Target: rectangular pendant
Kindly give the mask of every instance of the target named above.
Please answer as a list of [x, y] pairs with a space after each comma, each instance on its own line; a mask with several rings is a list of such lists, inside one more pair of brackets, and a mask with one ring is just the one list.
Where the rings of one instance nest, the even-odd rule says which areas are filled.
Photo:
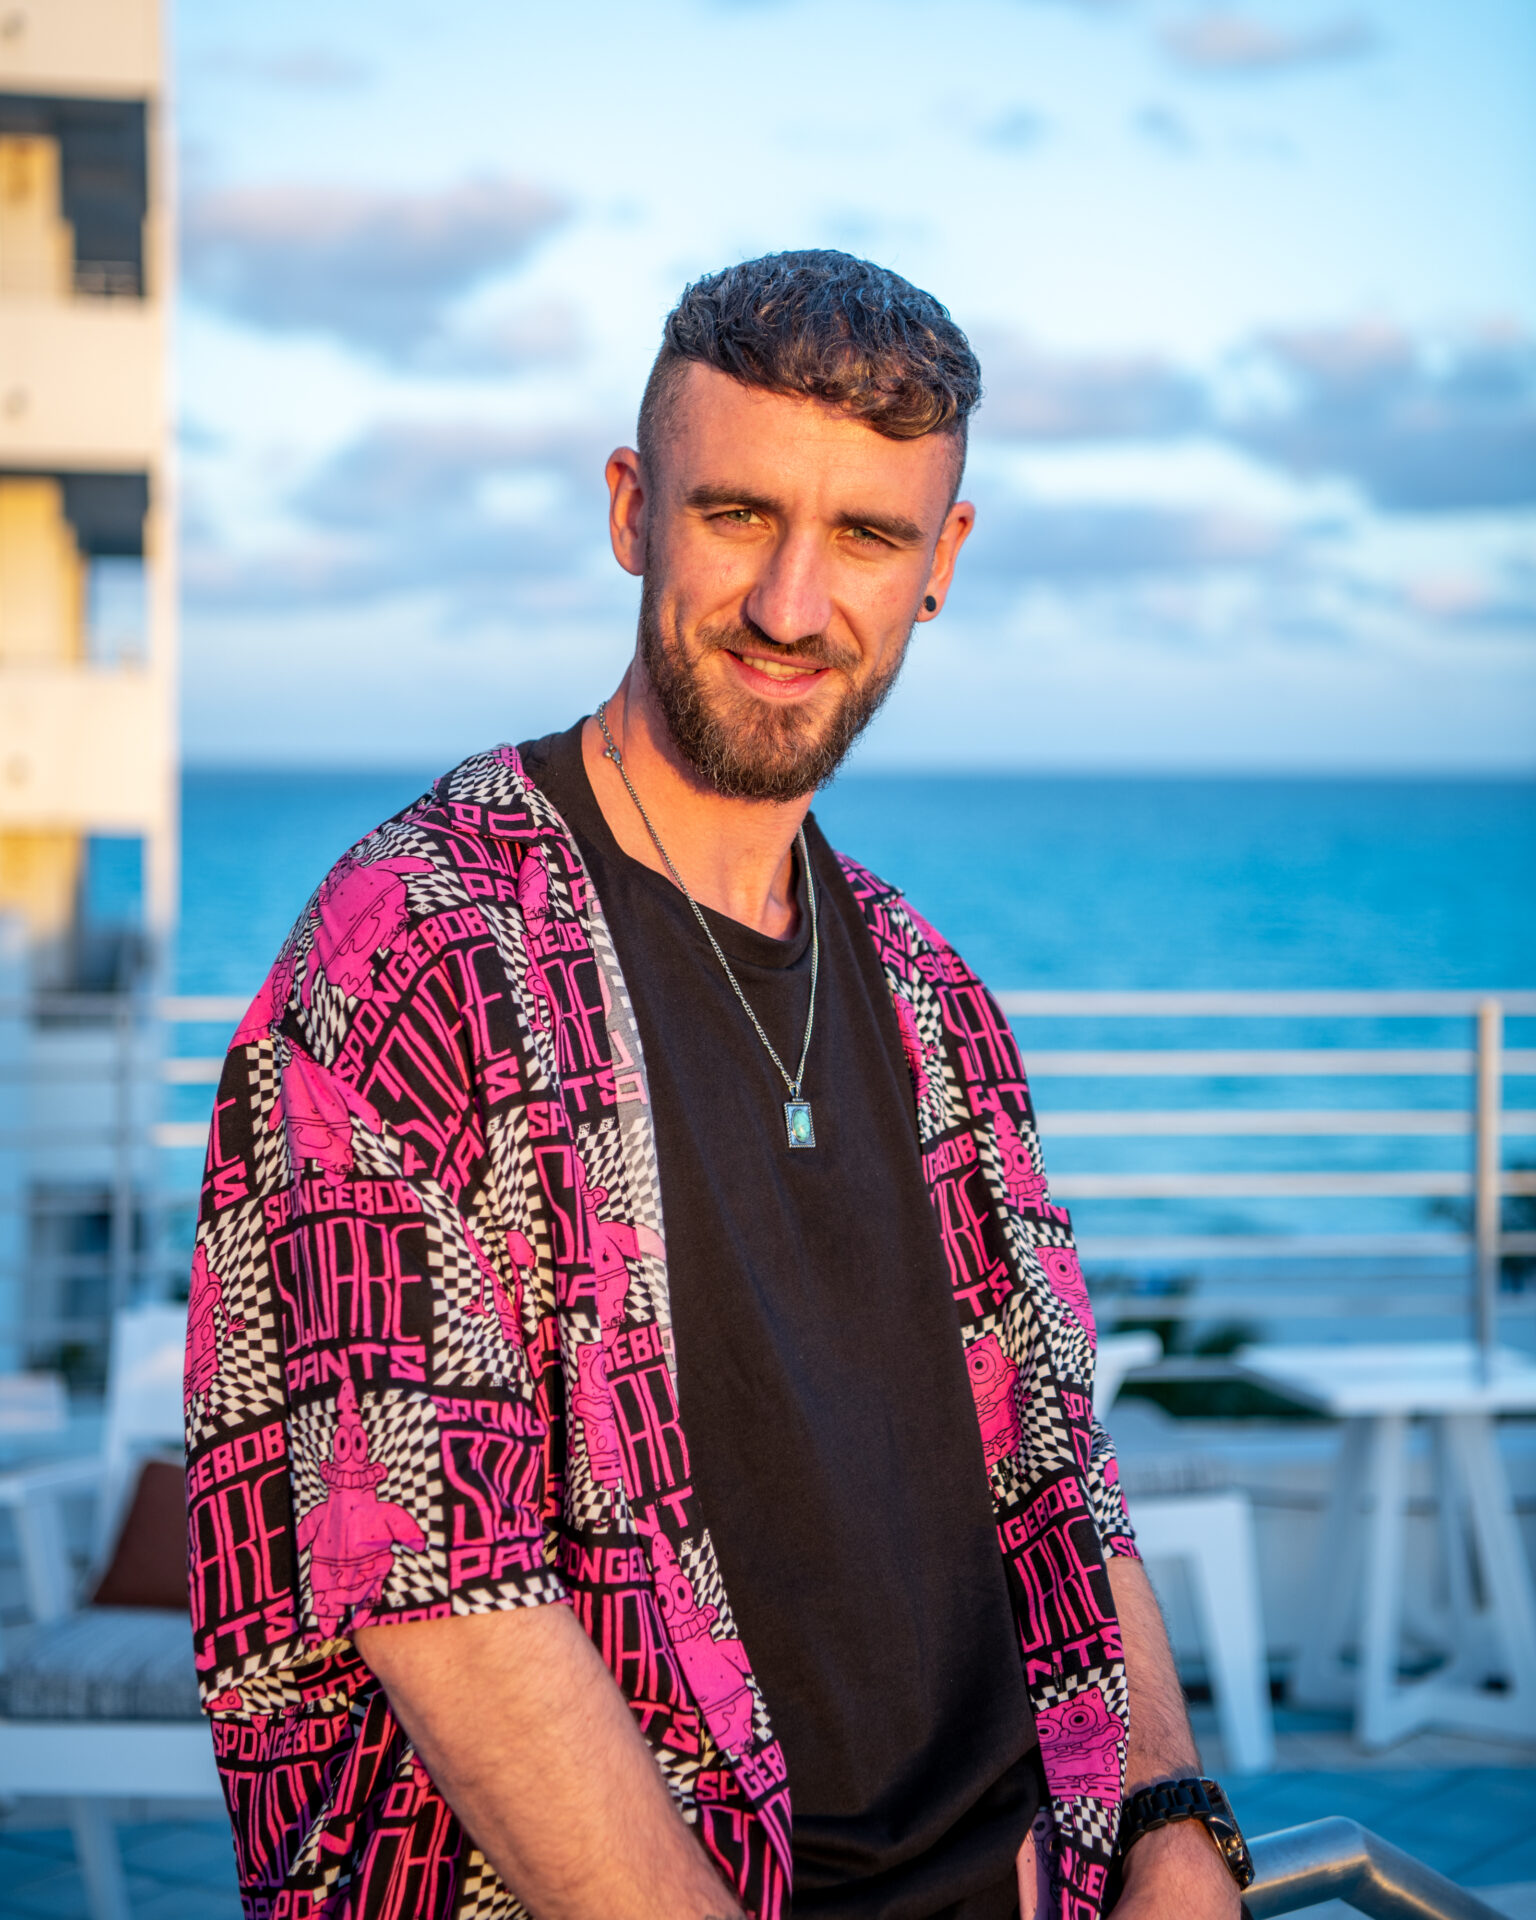
[[785, 1103], [784, 1110], [788, 1144], [791, 1149], [815, 1147], [815, 1140], [811, 1104], [806, 1101], [793, 1100]]

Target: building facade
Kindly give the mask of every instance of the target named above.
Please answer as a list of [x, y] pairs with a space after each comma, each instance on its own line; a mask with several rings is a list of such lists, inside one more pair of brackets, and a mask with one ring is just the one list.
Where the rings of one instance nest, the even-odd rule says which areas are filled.
[[167, 956], [176, 896], [176, 589], [166, 356], [174, 267], [159, 0], [14, 0], [0, 9], [0, 970], [0, 1364], [83, 1364], [100, 1347], [109, 1311], [136, 1290], [148, 1231], [138, 1156], [154, 1097], [153, 1023], [143, 1016]]

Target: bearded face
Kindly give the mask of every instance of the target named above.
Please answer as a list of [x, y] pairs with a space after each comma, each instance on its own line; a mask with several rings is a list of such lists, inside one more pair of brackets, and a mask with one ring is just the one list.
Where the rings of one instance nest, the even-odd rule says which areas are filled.
[[[890, 692], [905, 657], [906, 641], [876, 668], [866, 666], [856, 649], [839, 645], [817, 633], [788, 644], [776, 643], [751, 626], [699, 626], [690, 637], [666, 622], [652, 577], [646, 576], [640, 614], [640, 654], [676, 751], [705, 784], [723, 797], [782, 802], [803, 798], [827, 784]], [[824, 683], [813, 700], [788, 704], [760, 699], [712, 665], [713, 655], [743, 651], [824, 671]]]

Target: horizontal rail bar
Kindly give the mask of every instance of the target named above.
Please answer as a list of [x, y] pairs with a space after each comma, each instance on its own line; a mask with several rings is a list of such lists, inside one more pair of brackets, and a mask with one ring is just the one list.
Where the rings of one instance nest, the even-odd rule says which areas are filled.
[[144, 1123], [137, 1119], [121, 1125], [104, 1123], [54, 1128], [0, 1129], [0, 1152], [30, 1151], [34, 1152], [142, 1145], [145, 1137]]
[[[1039, 1115], [1040, 1130], [1045, 1138], [1089, 1137], [1126, 1138], [1255, 1136], [1260, 1137], [1338, 1136], [1368, 1138], [1379, 1136], [1468, 1136], [1474, 1131], [1470, 1115], [1456, 1111], [1389, 1111], [1331, 1110], [1257, 1111], [1236, 1109], [1089, 1110]], [[152, 1131], [155, 1144], [162, 1147], [203, 1146], [207, 1135], [207, 1120], [159, 1123]], [[1502, 1130], [1508, 1136], [1536, 1134], [1536, 1110], [1506, 1110]], [[36, 1144], [36, 1135], [0, 1136], [0, 1146]], [[102, 1129], [101, 1138], [120, 1138], [124, 1130]]]
[[1267, 1920], [1336, 1899], [1377, 1920], [1502, 1920], [1495, 1908], [1349, 1818], [1334, 1816], [1258, 1837], [1249, 1842], [1256, 1878], [1243, 1895], [1243, 1905], [1252, 1920]]
[[[1339, 1259], [1466, 1258], [1473, 1246], [1472, 1234], [1427, 1230], [1421, 1232], [1333, 1234], [1150, 1234], [1118, 1235], [1089, 1232], [1079, 1233], [1078, 1242], [1084, 1258], [1100, 1263], [1131, 1258], [1170, 1260], [1222, 1257], [1276, 1259]], [[1501, 1237], [1500, 1250], [1504, 1255], [1536, 1252], [1536, 1233], [1506, 1233]]]
[[[1516, 989], [1452, 990], [1003, 990], [997, 997], [1005, 1012], [1014, 1017], [1293, 1017], [1304, 1016], [1430, 1018], [1472, 1016], [1483, 1001], [1496, 998], [1510, 1016], [1536, 1015], [1536, 991]], [[251, 995], [177, 994], [152, 998], [106, 994], [45, 993], [37, 995], [0, 997], [0, 1017], [156, 1017], [174, 1024], [237, 1023], [250, 1004]]]
[[249, 1008], [252, 996], [210, 995], [176, 995], [162, 998], [158, 1004], [161, 1017], [168, 1022], [180, 1024], [198, 1024], [222, 1022], [237, 1023]]
[[[1269, 1291], [1207, 1291], [1167, 1296], [1092, 1292], [1094, 1313], [1100, 1328], [1171, 1321], [1256, 1320], [1264, 1323], [1338, 1319], [1451, 1319], [1464, 1333], [1471, 1311], [1466, 1291], [1413, 1294], [1394, 1289], [1361, 1287], [1356, 1292], [1298, 1293], [1288, 1291], [1279, 1299], [1268, 1282]], [[1536, 1296], [1501, 1297], [1500, 1320], [1536, 1312]]]
[[[1472, 1076], [1477, 1068], [1473, 1049], [1169, 1049], [1115, 1050], [1027, 1049], [1025, 1064], [1031, 1076], [1092, 1077], [1132, 1076], [1211, 1077]], [[1536, 1074], [1536, 1049], [1505, 1049], [1502, 1056], [1504, 1071], [1512, 1075]]]
[[161, 1064], [161, 1077], [166, 1083], [176, 1085], [217, 1085], [223, 1068], [223, 1059], [218, 1056], [178, 1056], [165, 1059]]
[[1004, 990], [996, 996], [1005, 1013], [1012, 1017], [1089, 1016], [1125, 1017], [1166, 1016], [1220, 1017], [1225, 1016], [1291, 1017], [1307, 1016], [1423, 1018], [1473, 1016], [1485, 999], [1499, 1000], [1507, 1015], [1536, 1015], [1536, 990], [1432, 991], [1405, 990], [1258, 990]]
[[[1036, 1119], [1046, 1139], [1071, 1137], [1252, 1136], [1295, 1137], [1312, 1136], [1468, 1136], [1474, 1132], [1474, 1118], [1467, 1110], [1259, 1109], [1224, 1108], [1131, 1110], [1121, 1109], [1041, 1110]], [[1500, 1119], [1504, 1135], [1536, 1134], [1536, 1109], [1505, 1109]]]
[[[1314, 1198], [1447, 1197], [1471, 1198], [1474, 1177], [1468, 1172], [1420, 1170], [1369, 1172], [1271, 1172], [1069, 1173], [1057, 1175], [1050, 1183], [1053, 1196], [1062, 1199], [1180, 1199], [1254, 1197]], [[1536, 1172], [1505, 1172], [1499, 1185], [1506, 1196], [1536, 1195]]]
[[[1475, 1071], [1475, 1055], [1471, 1049], [1319, 1049], [1299, 1050], [1138, 1049], [1134, 1050], [1031, 1050], [1025, 1064], [1032, 1077], [1204, 1077], [1471, 1076]], [[164, 1059], [161, 1070], [165, 1082], [181, 1085], [216, 1085], [224, 1064], [219, 1056], [178, 1056]], [[1506, 1049], [1502, 1058], [1508, 1074], [1536, 1074], [1536, 1049]]]

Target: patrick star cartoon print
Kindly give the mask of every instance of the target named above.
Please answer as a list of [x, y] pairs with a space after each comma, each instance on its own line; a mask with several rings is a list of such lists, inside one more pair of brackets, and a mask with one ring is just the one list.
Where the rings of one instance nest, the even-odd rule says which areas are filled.
[[376, 1134], [382, 1131], [382, 1122], [375, 1107], [349, 1085], [293, 1046], [282, 1071], [283, 1105], [272, 1110], [269, 1126], [285, 1125], [293, 1166], [300, 1167], [312, 1159], [326, 1171], [343, 1177], [353, 1170], [351, 1122], [354, 1116]]
[[630, 1276], [627, 1263], [647, 1255], [665, 1258], [664, 1242], [654, 1231], [642, 1223], [629, 1224], [620, 1220], [602, 1218], [599, 1209], [609, 1201], [606, 1188], [589, 1185], [585, 1165], [577, 1156], [581, 1179], [581, 1195], [589, 1260], [593, 1274], [599, 1318], [605, 1332], [618, 1328], [622, 1320]]
[[388, 1468], [369, 1459], [369, 1441], [351, 1379], [341, 1385], [331, 1459], [320, 1463], [320, 1472], [329, 1490], [327, 1496], [298, 1521], [297, 1544], [310, 1552], [310, 1582], [318, 1625], [325, 1639], [334, 1637], [344, 1616], [351, 1610], [354, 1627], [375, 1604], [393, 1564], [395, 1546], [419, 1553], [428, 1544], [420, 1526], [402, 1505], [378, 1499], [377, 1488]]
[[671, 1542], [660, 1529], [640, 1524], [651, 1541], [658, 1607], [674, 1653], [714, 1738], [726, 1754], [740, 1754], [750, 1749], [752, 1730], [752, 1698], [746, 1678], [750, 1668], [739, 1637], [716, 1638], [711, 1631], [719, 1614], [715, 1606], [699, 1604], [693, 1584], [679, 1563]]
[[192, 1266], [188, 1315], [186, 1376], [187, 1391], [194, 1396], [202, 1396], [212, 1384], [220, 1367], [218, 1344], [220, 1321], [226, 1331], [244, 1330], [244, 1319], [230, 1315], [224, 1296], [222, 1279], [210, 1268], [204, 1247], [199, 1246], [195, 1252]]
[[[328, 982], [349, 999], [371, 991], [373, 955], [399, 937], [407, 922], [407, 893], [404, 875], [431, 872], [431, 862], [413, 857], [396, 857], [360, 864], [349, 856], [340, 861], [319, 891], [315, 951]], [[306, 1007], [312, 1001], [313, 972], [306, 974], [302, 994]]]

